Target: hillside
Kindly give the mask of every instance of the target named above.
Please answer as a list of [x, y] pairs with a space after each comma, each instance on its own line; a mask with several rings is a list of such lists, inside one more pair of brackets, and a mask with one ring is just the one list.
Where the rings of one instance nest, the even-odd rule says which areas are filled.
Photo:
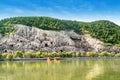
[[52, 52], [56, 51], [57, 52], [64, 51], [75, 52], [86, 51], [90, 51], [95, 50], [90, 47], [90, 46], [81, 35], [79, 35], [72, 31], [59, 31], [47, 30], [43, 30], [35, 27], [31, 27], [23, 25], [15, 25], [14, 27], [16, 30], [15, 34], [6, 35], [6, 36], [0, 39], [0, 51], [1, 53], [5, 52], [9, 52], [9, 53], [19, 50], [26, 52], [29, 51], [40, 51], [38, 50], [45, 52]]
[[29, 26], [34, 26], [41, 29], [48, 30], [64, 30], [68, 31], [73, 30], [77, 33], [80, 34], [90, 34], [91, 36], [96, 38], [104, 42], [108, 45], [118, 45], [119, 47], [120, 43], [120, 26], [117, 25], [112, 22], [106, 20], [102, 20], [91, 22], [83, 22], [75, 21], [67, 20], [63, 20], [47, 17], [15, 17], [11, 18], [7, 18], [0, 21], [0, 29], [1, 27], [0, 32], [3, 36], [4, 35], [8, 34], [12, 32], [13, 34], [15, 31], [16, 30], [11, 27], [14, 24], [21, 24]]

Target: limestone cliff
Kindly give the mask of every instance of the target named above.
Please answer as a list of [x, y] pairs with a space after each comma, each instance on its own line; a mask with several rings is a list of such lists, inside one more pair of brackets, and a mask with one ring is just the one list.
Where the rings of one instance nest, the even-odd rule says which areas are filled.
[[[16, 25], [13, 27], [17, 30], [16, 31], [14, 34], [10, 34], [5, 36], [1, 36], [0, 34], [0, 52], [11, 52], [11, 53], [17, 50], [21, 50], [26, 52], [27, 51], [37, 51], [39, 50], [47, 52], [58, 51], [56, 52], [68, 51], [73, 52], [90, 51], [97, 51], [95, 52], [99, 51], [106, 50], [110, 51], [105, 47], [101, 45], [104, 43], [100, 41], [96, 39], [95, 39], [88, 35], [79, 35], [77, 34], [73, 31], [57, 31], [45, 30], [39, 29], [35, 27], [31, 27], [23, 25]], [[120, 48], [117, 48], [117, 52], [120, 52]], [[113, 48], [108, 48], [111, 49]]]
[[120, 47], [112, 46], [104, 46], [104, 43], [101, 41], [95, 38], [94, 38], [87, 34], [88, 35], [84, 35], [84, 37], [86, 41], [87, 42], [88, 42], [91, 47], [96, 51], [94, 52], [100, 52], [104, 51], [111, 52], [119, 53], [120, 51]]

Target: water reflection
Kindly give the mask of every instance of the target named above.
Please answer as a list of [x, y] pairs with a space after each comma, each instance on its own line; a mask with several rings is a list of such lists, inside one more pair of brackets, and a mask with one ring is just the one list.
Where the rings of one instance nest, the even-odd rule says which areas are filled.
[[[28, 62], [30, 61], [22, 62], [0, 62], [0, 80], [119, 80], [120, 76], [119, 78], [120, 70], [119, 71], [120, 63], [120, 59], [108, 60], [87, 59], [74, 59], [72, 60], [55, 60], [55, 61], [53, 60], [48, 62], [48, 61], [36, 61]], [[111, 76], [112, 78], [108, 77]]]
[[86, 80], [93, 80], [93, 78], [98, 77], [96, 76], [100, 76], [99, 75], [104, 73], [104, 69], [103, 66], [100, 65], [96, 63], [96, 65], [95, 63], [91, 70], [89, 70], [86, 76]]

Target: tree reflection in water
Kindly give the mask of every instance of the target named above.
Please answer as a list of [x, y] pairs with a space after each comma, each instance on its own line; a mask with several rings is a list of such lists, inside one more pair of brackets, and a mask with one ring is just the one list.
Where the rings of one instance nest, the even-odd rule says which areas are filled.
[[96, 63], [96, 65], [95, 63], [91, 70], [89, 70], [86, 76], [86, 80], [93, 80], [93, 78], [98, 77], [96, 76], [100, 76], [99, 75], [104, 73], [104, 69], [103, 66], [100, 65]]
[[120, 59], [116, 60], [117, 59], [108, 60], [110, 59], [105, 60], [99, 59], [72, 59], [68, 60], [60, 60], [45, 61], [31, 61], [11, 62], [5, 62], [7, 61], [0, 62], [0, 80], [33, 80], [120, 80], [120, 75], [119, 77], [120, 72], [120, 68], [119, 70], [120, 64]]

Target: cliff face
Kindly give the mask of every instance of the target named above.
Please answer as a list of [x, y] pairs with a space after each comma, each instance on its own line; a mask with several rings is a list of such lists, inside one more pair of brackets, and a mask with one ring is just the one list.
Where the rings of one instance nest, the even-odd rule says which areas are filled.
[[[45, 30], [39, 29], [35, 27], [30, 27], [22, 25], [17, 25], [13, 27], [17, 30], [16, 33], [7, 35], [3, 37], [0, 34], [0, 52], [13, 52], [17, 50], [28, 51], [37, 51], [39, 50], [47, 52], [52, 51], [50, 52], [55, 51], [59, 52], [66, 51], [74, 52], [89, 51], [99, 51], [106, 50], [110, 51], [107, 48], [101, 45], [102, 43], [102, 42], [96, 39], [95, 39], [88, 35], [79, 35], [77, 34], [73, 31], [55, 31]], [[117, 50], [119, 53], [120, 49], [120, 48], [118, 48]]]
[[100, 52], [104, 51], [111, 52], [119, 53], [120, 51], [120, 47], [112, 46], [103, 46], [104, 43], [101, 41], [95, 38], [93, 38], [89, 35], [84, 35], [84, 37], [86, 41], [86, 43], [87, 41], [89, 45], [93, 48], [95, 52]]

